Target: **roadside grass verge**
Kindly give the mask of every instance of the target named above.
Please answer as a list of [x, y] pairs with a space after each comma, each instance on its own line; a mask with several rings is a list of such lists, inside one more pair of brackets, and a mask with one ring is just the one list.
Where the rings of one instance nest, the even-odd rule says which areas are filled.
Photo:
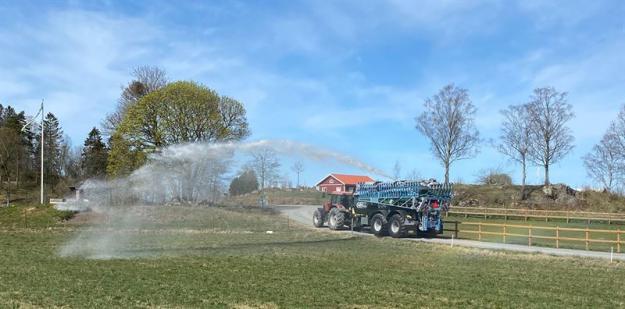
[[[102, 223], [83, 225], [69, 225], [65, 228], [38, 228], [0, 230], [0, 307], [142, 307], [303, 308], [320, 307], [343, 308], [453, 307], [616, 307], [625, 305], [625, 264], [619, 262], [610, 264], [602, 260], [554, 257], [441, 246], [386, 238], [352, 237], [348, 234], [326, 232], [290, 224], [274, 213], [257, 210], [202, 209], [183, 208], [158, 209], [159, 215], [149, 212], [153, 220], [134, 228], [121, 224], [115, 226]], [[139, 256], [105, 259], [87, 259], [79, 256], [62, 258], [58, 254], [59, 248], [84, 232], [105, 233], [112, 232], [118, 241], [123, 233], [140, 234], [137, 243], [128, 245], [124, 250], [152, 250], [154, 242], [159, 242], [161, 252], [145, 257]], [[211, 228], [207, 217], [219, 218]]]

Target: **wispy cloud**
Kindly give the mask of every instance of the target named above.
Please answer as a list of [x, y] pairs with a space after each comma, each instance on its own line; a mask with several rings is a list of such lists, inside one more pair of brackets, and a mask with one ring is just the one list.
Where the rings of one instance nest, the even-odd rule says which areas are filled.
[[[417, 1], [388, 0], [367, 3], [348, 1], [286, 1], [272, 4], [249, 2], [210, 2], [56, 3], [0, 5], [0, 102], [33, 112], [41, 98], [45, 98], [49, 109], [55, 112], [74, 141], [82, 141], [91, 126], [99, 124], [105, 113], [113, 110], [122, 85], [128, 82], [130, 70], [136, 65], [147, 64], [162, 66], [173, 79], [197, 80], [246, 104], [254, 138], [292, 138], [314, 143], [336, 145], [338, 151], [364, 152], [360, 156], [390, 167], [387, 154], [377, 150], [401, 147], [401, 159], [430, 157], [427, 143], [414, 130], [414, 118], [421, 110], [423, 101], [449, 82], [468, 89], [479, 111], [475, 122], [486, 138], [497, 138], [500, 119], [498, 111], [507, 105], [525, 102], [534, 87], [550, 85], [567, 92], [578, 116], [572, 123], [580, 146], [568, 166], [580, 165], [578, 157], [590, 148], [625, 98], [623, 93], [625, 58], [621, 55], [625, 45], [622, 15], [625, 11], [621, 1], [592, 2], [476, 1]], [[496, 156], [488, 153], [467, 163], [461, 170], [467, 180], [473, 177], [470, 169], [488, 167]], [[374, 148], [369, 139], [378, 141]], [[410, 161], [406, 166], [419, 166]]]

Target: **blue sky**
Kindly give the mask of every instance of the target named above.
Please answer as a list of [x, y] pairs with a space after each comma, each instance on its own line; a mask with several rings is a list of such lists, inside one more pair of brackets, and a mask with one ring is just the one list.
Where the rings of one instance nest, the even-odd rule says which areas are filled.
[[[551, 86], [566, 92], [577, 116], [570, 124], [576, 138], [576, 148], [566, 159], [552, 167], [552, 182], [566, 182], [576, 187], [593, 183], [586, 177], [581, 158], [597, 142], [625, 100], [625, 1], [382, 1], [138, 1], [0, 1], [0, 102], [34, 113], [41, 98], [45, 98], [48, 110], [54, 112], [75, 144], [81, 144], [90, 129], [114, 109], [122, 85], [129, 81], [132, 68], [139, 65], [156, 65], [166, 70], [171, 80], [195, 80], [246, 104], [253, 139], [292, 139], [351, 155], [389, 172], [398, 160], [405, 174], [415, 169], [424, 177], [442, 178], [442, 167], [432, 158], [427, 141], [414, 129], [414, 118], [422, 109], [424, 100], [450, 81], [468, 90], [478, 110], [476, 123], [484, 139], [497, 139], [501, 118], [498, 111], [508, 105], [525, 102], [534, 87]], [[518, 176], [518, 167], [484, 143], [478, 156], [453, 165], [450, 178], [472, 183], [482, 169], [498, 168]], [[348, 167], [307, 162], [303, 180], [309, 185], [329, 172], [358, 172]], [[529, 171], [529, 182], [539, 183], [542, 176], [534, 166]]]

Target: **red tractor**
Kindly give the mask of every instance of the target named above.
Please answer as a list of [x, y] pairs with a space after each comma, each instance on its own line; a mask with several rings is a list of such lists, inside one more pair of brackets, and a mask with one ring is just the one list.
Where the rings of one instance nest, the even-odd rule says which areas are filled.
[[351, 215], [350, 210], [353, 204], [354, 198], [351, 193], [340, 193], [338, 194], [331, 194], [329, 201], [324, 202], [323, 207], [316, 210], [313, 216], [313, 223], [315, 227], [321, 227], [327, 223], [328, 227], [334, 230], [339, 229], [344, 226], [351, 226]]

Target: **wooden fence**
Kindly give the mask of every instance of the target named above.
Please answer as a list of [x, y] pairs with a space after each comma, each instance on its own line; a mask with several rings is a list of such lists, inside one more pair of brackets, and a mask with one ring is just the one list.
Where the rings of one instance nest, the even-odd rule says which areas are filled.
[[589, 223], [592, 221], [600, 221], [610, 223], [625, 223], [625, 214], [621, 213], [612, 213], [590, 212], [577, 211], [555, 210], [542, 210], [522, 209], [500, 208], [463, 207], [454, 207], [446, 213], [446, 217], [450, 214], [455, 215], [473, 216], [494, 217], [503, 217], [505, 221], [510, 217], [524, 218], [526, 222], [528, 218], [543, 219], [546, 221], [553, 220], [564, 220], [568, 223], [572, 220], [586, 221]]
[[[477, 239], [481, 241], [484, 236], [488, 235], [497, 236], [501, 236], [503, 243], [506, 243], [508, 237], [516, 237], [527, 238], [528, 246], [532, 246], [534, 240], [538, 239], [551, 240], [555, 241], [556, 248], [560, 248], [561, 241], [584, 243], [586, 250], [590, 250], [590, 244], [595, 243], [610, 244], [615, 246], [618, 253], [620, 253], [622, 245], [625, 245], [625, 239], [622, 237], [625, 232], [619, 229], [615, 230], [568, 228], [558, 226], [554, 227], [508, 224], [485, 223], [477, 222], [463, 222], [461, 226], [473, 226], [476, 228], [471, 230], [463, 229], [459, 231], [462, 234], [468, 234], [477, 235]], [[563, 232], [572, 232], [583, 233], [586, 237], [580, 238], [560, 235]], [[553, 236], [540, 235], [534, 232], [539, 231], [550, 231]], [[616, 239], [602, 239], [596, 236], [599, 234], [604, 236], [608, 235]], [[525, 233], [511, 233], [510, 229], [517, 230], [523, 230], [528, 231]], [[498, 229], [500, 231], [487, 231], [483, 229], [488, 227]]]

